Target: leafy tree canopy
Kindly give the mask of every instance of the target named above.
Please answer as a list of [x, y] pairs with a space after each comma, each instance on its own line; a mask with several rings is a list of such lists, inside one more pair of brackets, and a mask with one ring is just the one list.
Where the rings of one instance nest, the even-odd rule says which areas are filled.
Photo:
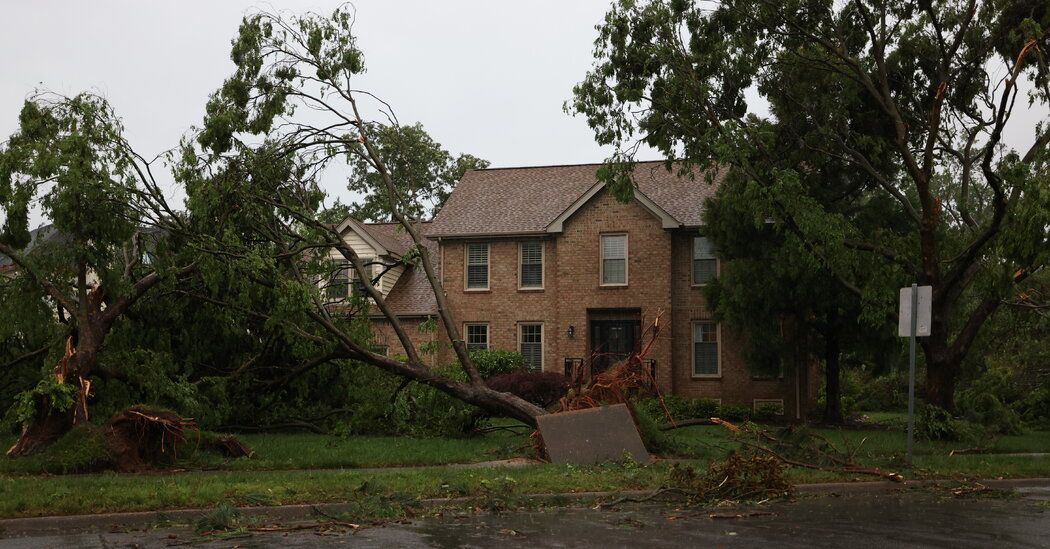
[[[768, 213], [841, 286], [859, 297], [870, 320], [893, 313], [897, 287], [914, 281], [934, 286], [932, 336], [922, 339], [931, 401], [951, 409], [956, 375], [981, 326], [1024, 278], [1044, 267], [1050, 257], [1050, 199], [1047, 168], [1049, 132], [1040, 124], [1029, 146], [1016, 151], [1002, 141], [1018, 99], [1046, 107], [1050, 98], [1050, 73], [1046, 60], [1050, 7], [1034, 0], [905, 2], [858, 0], [843, 3], [799, 1], [739, 0], [713, 2], [621, 0], [614, 5], [599, 28], [594, 67], [577, 87], [571, 109], [585, 115], [600, 143], [614, 145], [617, 151], [603, 174], [615, 189], [630, 189], [629, 166], [641, 142], [714, 175], [716, 165], [745, 177], [755, 208]], [[768, 104], [768, 113], [750, 109], [745, 93], [755, 93]]]

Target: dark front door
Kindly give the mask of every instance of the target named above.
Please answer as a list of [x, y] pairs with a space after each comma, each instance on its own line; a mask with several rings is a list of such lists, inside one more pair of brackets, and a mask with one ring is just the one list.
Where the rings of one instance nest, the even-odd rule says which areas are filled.
[[625, 358], [631, 353], [637, 350], [636, 346], [640, 336], [640, 320], [592, 320], [590, 326], [592, 369], [594, 373], [602, 371]]

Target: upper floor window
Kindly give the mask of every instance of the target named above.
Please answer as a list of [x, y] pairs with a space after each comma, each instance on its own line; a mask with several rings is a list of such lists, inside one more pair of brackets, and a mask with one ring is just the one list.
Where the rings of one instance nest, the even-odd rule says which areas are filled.
[[489, 289], [489, 244], [485, 243], [472, 243], [467, 245], [466, 254], [466, 289]]
[[353, 295], [367, 297], [368, 294], [365, 288], [365, 284], [372, 284], [375, 273], [374, 269], [375, 265], [367, 264], [372, 260], [362, 258], [364, 276], [359, 275], [356, 270], [350, 267], [353, 283], [352, 287]]
[[519, 325], [519, 351], [523, 358], [525, 366], [530, 370], [541, 371], [543, 366], [543, 327], [542, 323], [523, 323]]
[[693, 335], [693, 377], [716, 377], [721, 376], [719, 356], [719, 349], [718, 324], [711, 322], [693, 322], [692, 327]]
[[466, 339], [466, 346], [468, 351], [485, 350], [489, 349], [489, 326], [485, 323], [469, 323], [465, 325]]
[[331, 274], [326, 289], [326, 297], [331, 300], [341, 300], [348, 297], [349, 283], [349, 276], [350, 266], [345, 262], [339, 262], [333, 261], [330, 265]]
[[627, 263], [627, 234], [606, 234], [601, 236], [601, 285], [626, 285], [628, 280]]
[[693, 237], [692, 272], [692, 281], [693, 285], [703, 285], [708, 283], [717, 276], [717, 264], [716, 251], [714, 245], [708, 237]]
[[519, 248], [520, 265], [519, 282], [519, 288], [543, 288], [544, 282], [543, 278], [544, 244], [542, 241], [528, 241], [520, 243]]

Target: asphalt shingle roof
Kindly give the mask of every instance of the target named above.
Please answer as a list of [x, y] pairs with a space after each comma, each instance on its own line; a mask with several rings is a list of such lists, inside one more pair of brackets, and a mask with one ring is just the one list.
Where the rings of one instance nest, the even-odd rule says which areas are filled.
[[[407, 267], [387, 296], [387, 304], [395, 314], [404, 316], [436, 314], [437, 306], [434, 294], [425, 275], [420, 267]], [[363, 227], [369, 234], [390, 251], [402, 255], [413, 246], [411, 236], [396, 223], [363, 223]], [[424, 243], [434, 261], [439, 259], [438, 243], [426, 239]], [[424, 234], [429, 229], [430, 223], [423, 223]]]
[[[459, 182], [447, 202], [426, 231], [429, 237], [536, 233], [544, 232], [549, 224], [567, 209], [597, 182], [596, 173], [601, 164], [488, 169], [468, 171]], [[638, 189], [684, 226], [698, 226], [702, 224], [703, 199], [713, 195], [723, 174], [718, 173], [713, 184], [708, 184], [702, 174], [692, 178], [680, 176], [674, 171], [668, 171], [662, 161], [636, 163], [633, 177]]]

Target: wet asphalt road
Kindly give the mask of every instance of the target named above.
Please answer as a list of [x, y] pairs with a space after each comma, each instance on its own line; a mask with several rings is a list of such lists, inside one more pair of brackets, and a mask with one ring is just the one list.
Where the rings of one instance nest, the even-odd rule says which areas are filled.
[[[947, 492], [913, 491], [901, 493], [811, 497], [742, 510], [688, 510], [665, 504], [636, 504], [616, 510], [569, 509], [472, 516], [434, 518], [349, 532], [304, 530], [295, 532], [255, 533], [245, 537], [195, 542], [196, 547], [317, 547], [340, 546], [369, 547], [498, 547], [502, 549], [545, 547], [592, 547], [605, 549], [621, 547], [823, 547], [1050, 547], [1050, 487], [1028, 489], [1009, 497], [978, 497], [956, 498]], [[137, 532], [99, 533], [0, 540], [0, 547], [167, 547], [192, 543], [192, 532], [185, 529], [159, 529]], [[736, 519], [724, 517], [756, 511], [760, 513]]]

